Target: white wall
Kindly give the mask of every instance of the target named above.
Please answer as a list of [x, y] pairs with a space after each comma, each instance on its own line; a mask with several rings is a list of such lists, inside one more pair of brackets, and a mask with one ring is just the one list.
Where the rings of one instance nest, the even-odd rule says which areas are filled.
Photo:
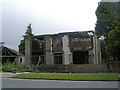
[[69, 40], [68, 36], [63, 36], [62, 40], [63, 38], [63, 52], [64, 50], [63, 59], [63, 64], [67, 65], [71, 63], [72, 63], [72, 54], [71, 56], [72, 52], [71, 54], [70, 49], [68, 46], [69, 44]]
[[99, 39], [98, 39], [96, 35], [94, 35], [93, 38], [93, 56], [94, 64], [100, 64], [101, 62], [101, 44]]
[[[19, 57], [15, 58], [15, 63], [19, 65], [25, 65], [25, 56], [17, 56]], [[22, 57], [22, 63], [20, 60]]]

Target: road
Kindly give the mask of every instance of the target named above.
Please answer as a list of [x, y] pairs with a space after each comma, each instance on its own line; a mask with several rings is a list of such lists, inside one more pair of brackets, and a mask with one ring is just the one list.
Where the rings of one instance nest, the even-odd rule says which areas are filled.
[[25, 80], [21, 79], [17, 79], [3, 78], [2, 81], [2, 88], [118, 88], [118, 81], [63, 81], [61, 80], [62, 81], [56, 80], [35, 80], [23, 79]]

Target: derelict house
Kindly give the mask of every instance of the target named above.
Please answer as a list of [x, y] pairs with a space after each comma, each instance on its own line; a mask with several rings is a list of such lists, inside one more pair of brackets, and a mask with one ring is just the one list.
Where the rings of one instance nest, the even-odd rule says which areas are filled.
[[28, 66], [32, 64], [33, 64], [37, 65], [39, 61], [39, 63], [45, 65], [73, 65], [90, 64], [100, 64], [101, 62], [101, 50], [100, 41], [97, 37], [97, 36], [92, 34], [91, 35], [92, 31], [86, 31], [82, 32], [70, 32], [54, 34], [43, 35], [39, 35], [31, 37], [27, 39], [26, 38], [25, 45], [25, 65]]
[[0, 63], [3, 64], [7, 62], [12, 62], [13, 63], [14, 62], [21, 65], [24, 64], [24, 55], [20, 53], [13, 49], [9, 48], [5, 46], [0, 46]]

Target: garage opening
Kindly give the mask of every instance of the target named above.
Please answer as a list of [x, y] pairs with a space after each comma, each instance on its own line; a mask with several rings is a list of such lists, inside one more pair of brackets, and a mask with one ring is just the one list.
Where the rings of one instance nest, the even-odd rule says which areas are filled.
[[88, 64], [88, 57], [89, 59], [88, 55], [88, 51], [74, 51], [73, 54], [73, 64]]

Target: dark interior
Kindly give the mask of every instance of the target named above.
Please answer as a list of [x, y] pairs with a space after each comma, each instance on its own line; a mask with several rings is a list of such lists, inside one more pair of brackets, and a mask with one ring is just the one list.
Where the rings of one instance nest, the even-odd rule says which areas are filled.
[[62, 54], [60, 53], [54, 53], [54, 64], [62, 64], [63, 63], [62, 60]]
[[39, 64], [44, 64], [44, 38], [42, 37], [37, 37], [33, 39], [32, 40], [32, 64], [37, 65], [39, 60], [40, 57], [40, 61]]
[[73, 64], [87, 64], [88, 62], [88, 51], [74, 51], [73, 54]]

